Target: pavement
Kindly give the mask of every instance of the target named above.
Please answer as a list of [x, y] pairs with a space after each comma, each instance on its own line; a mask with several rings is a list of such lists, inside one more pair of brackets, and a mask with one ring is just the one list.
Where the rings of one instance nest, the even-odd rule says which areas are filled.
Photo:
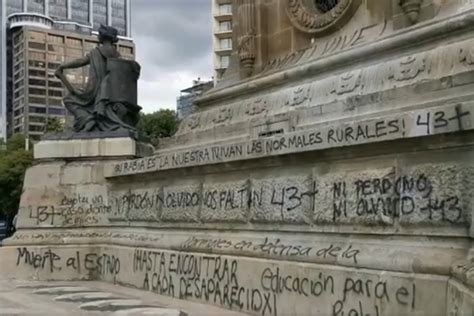
[[207, 305], [180, 300], [152, 293], [101, 282], [46, 282], [24, 281], [7, 281], [0, 280], [0, 315], [65, 315], [69, 316], [84, 315], [105, 315], [128, 316], [148, 315], [171, 316], [242, 316], [247, 314], [234, 312]]

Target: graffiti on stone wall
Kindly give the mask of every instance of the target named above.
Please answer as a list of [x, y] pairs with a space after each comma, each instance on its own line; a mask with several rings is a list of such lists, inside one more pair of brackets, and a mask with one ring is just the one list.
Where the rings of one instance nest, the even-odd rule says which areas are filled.
[[218, 222], [261, 223], [281, 223], [307, 225], [312, 223], [325, 224], [393, 225], [398, 222], [403, 225], [420, 224], [454, 226], [462, 226], [468, 223], [467, 212], [470, 201], [461, 190], [463, 180], [460, 175], [468, 176], [472, 174], [471, 169], [460, 170], [461, 166], [444, 167], [434, 165], [427, 169], [424, 165], [408, 170], [395, 169], [343, 172], [317, 176], [298, 176], [279, 178], [257, 178], [225, 183], [197, 183], [184, 187], [161, 187], [157, 185], [147, 190], [112, 193], [112, 209], [121, 215], [116, 218], [123, 221], [133, 221], [138, 219], [127, 215], [130, 209], [143, 213], [150, 212], [148, 218], [158, 221], [193, 222], [200, 221], [206, 223]]
[[[240, 260], [217, 256], [195, 255], [189, 253], [152, 251], [143, 249], [135, 249], [133, 259], [133, 273], [142, 275], [142, 289], [162, 295], [166, 295], [182, 299], [197, 300], [235, 310], [263, 315], [278, 315], [293, 298], [307, 300], [311, 300], [308, 304], [312, 311], [329, 312], [333, 315], [383, 315], [384, 306], [393, 305], [408, 313], [416, 308], [416, 284], [409, 281], [395, 283], [367, 275], [350, 276], [343, 273], [333, 273], [312, 269], [286, 269], [277, 265], [262, 263], [251, 268]], [[252, 271], [252, 276], [248, 276], [248, 271]]]
[[71, 256], [62, 256], [53, 250], [49, 249], [40, 250], [30, 249], [26, 247], [17, 248], [16, 266], [28, 266], [36, 270], [44, 271], [53, 274], [65, 270], [69, 272], [86, 273], [96, 277], [109, 275], [114, 276], [118, 274], [121, 268], [120, 259], [116, 256], [105, 253], [88, 252], [84, 253], [77, 251]]
[[85, 196], [83, 195], [77, 194], [71, 197], [66, 196], [61, 199], [58, 204], [43, 205], [31, 206], [27, 207], [29, 211], [29, 218], [35, 221], [37, 225], [49, 225], [72, 226], [82, 226], [98, 224], [101, 217], [106, 216], [111, 213], [111, 207], [106, 202], [106, 198], [102, 195]]
[[[419, 310], [419, 303], [426, 308], [428, 301], [421, 294], [428, 285], [432, 291], [444, 288], [442, 283], [438, 288], [424, 281], [419, 284], [412, 276], [395, 275], [389, 276], [367, 271], [357, 271], [340, 268], [331, 268], [309, 264], [257, 260], [246, 257], [241, 258], [176, 251], [165, 251], [148, 248], [115, 249], [106, 252], [83, 249], [27, 248], [16, 248], [15, 264], [20, 267], [48, 277], [66, 273], [69, 278], [87, 275], [95, 280], [113, 280], [119, 284], [124, 284], [162, 295], [210, 304], [237, 311], [248, 313], [273, 316], [290, 314], [307, 315], [307, 314], [381, 316], [396, 313], [406, 315], [415, 315]], [[204, 240], [189, 239], [186, 244], [204, 243]], [[273, 243], [267, 239], [263, 244], [257, 246], [261, 248]], [[322, 249], [312, 249], [308, 251], [321, 253]], [[234, 247], [238, 243], [224, 242]], [[246, 247], [256, 247], [249, 243], [245, 243]], [[224, 245], [223, 240], [213, 245]], [[323, 251], [328, 253], [332, 251], [329, 247]], [[291, 245], [295, 250], [299, 245]]]
[[[370, 175], [366, 174], [349, 173], [338, 176], [334, 175], [329, 179], [322, 180], [321, 201], [320, 207], [316, 208], [315, 219], [317, 223], [350, 223], [383, 224], [392, 225], [396, 221], [405, 225], [426, 223], [437, 225], [468, 225], [466, 199], [459, 187], [463, 181], [457, 178], [462, 174], [458, 168], [431, 167], [430, 173], [425, 173], [426, 166], [421, 166], [408, 175], [396, 175], [394, 170], [382, 174], [383, 170]], [[337, 177], [342, 181], [333, 181]], [[472, 171], [465, 169], [465, 173]]]
[[456, 105], [426, 110], [422, 110], [380, 118], [334, 125], [325, 125], [306, 130], [268, 138], [252, 140], [229, 144], [198, 147], [192, 149], [173, 152], [135, 160], [121, 162], [114, 165], [110, 176], [119, 176], [170, 169], [227, 162], [287, 154], [307, 151], [320, 150], [351, 145], [355, 145], [386, 141], [404, 138], [409, 138], [455, 132], [472, 129], [474, 118], [467, 106]]
[[266, 236], [263, 241], [259, 242], [248, 240], [233, 240], [222, 238], [200, 238], [195, 236], [191, 236], [180, 245], [180, 249], [184, 251], [194, 251], [192, 250], [208, 251], [231, 250], [232, 252], [245, 253], [250, 253], [258, 255], [282, 257], [307, 257], [314, 256], [325, 259], [327, 258], [338, 259], [342, 261], [347, 260], [356, 264], [360, 250], [351, 245], [345, 246], [341, 246], [333, 244], [329, 244], [324, 247], [313, 247], [292, 242], [286, 242], [278, 238], [272, 239]]

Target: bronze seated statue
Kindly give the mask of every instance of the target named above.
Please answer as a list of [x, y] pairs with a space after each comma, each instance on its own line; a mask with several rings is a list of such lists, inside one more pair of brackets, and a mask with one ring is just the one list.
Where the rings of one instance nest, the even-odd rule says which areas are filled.
[[[70, 62], [62, 64], [56, 71], [56, 75], [63, 83], [69, 93], [63, 100], [65, 106], [74, 118], [73, 130], [78, 133], [82, 132], [135, 131], [138, 121], [141, 108], [137, 104], [137, 83], [140, 73], [140, 65], [134, 61], [122, 59], [114, 44], [118, 41], [118, 31], [114, 28], [102, 25], [99, 29], [99, 46], [90, 51], [86, 56]], [[90, 65], [88, 81], [84, 89], [76, 89], [68, 80], [64, 74], [64, 69], [73, 69], [82, 67]]]

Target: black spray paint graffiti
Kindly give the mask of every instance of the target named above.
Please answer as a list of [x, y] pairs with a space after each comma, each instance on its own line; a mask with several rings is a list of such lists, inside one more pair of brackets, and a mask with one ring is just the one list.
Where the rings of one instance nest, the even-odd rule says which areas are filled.
[[258, 253], [263, 255], [278, 256], [282, 257], [287, 256], [291, 257], [296, 256], [306, 257], [313, 256], [326, 259], [329, 258], [345, 260], [350, 260], [357, 264], [357, 257], [361, 251], [355, 248], [351, 245], [343, 247], [331, 244], [326, 247], [311, 247], [295, 244], [287, 244], [283, 242], [278, 238], [272, 240], [266, 236], [263, 242], [254, 242], [246, 240], [234, 241], [221, 238], [199, 238], [192, 236], [180, 245], [180, 249], [185, 250], [197, 250], [201, 249], [208, 250], [223, 250], [246, 251]]
[[72, 256], [64, 258], [50, 249], [43, 251], [35, 251], [24, 247], [22, 248], [17, 248], [17, 259], [16, 264], [17, 266], [26, 265], [31, 267], [36, 270], [40, 270], [52, 273], [58, 272], [64, 270], [73, 270], [78, 273], [85, 272], [94, 276], [115, 276], [119, 274], [121, 267], [119, 257], [105, 253], [101, 254], [93, 253], [88, 253], [82, 254], [78, 251]]
[[64, 197], [61, 201], [59, 205], [42, 205], [34, 207], [30, 207], [29, 214], [29, 218], [36, 220], [37, 225], [43, 224], [67, 226], [81, 226], [98, 224], [100, 216], [111, 214], [112, 208], [104, 203], [104, 197], [101, 195], [90, 197], [79, 195], [72, 197]]
[[[359, 217], [364, 217], [376, 215], [382, 215], [391, 218], [407, 218], [416, 214], [425, 214], [428, 221], [438, 221], [453, 224], [459, 224], [464, 222], [463, 213], [459, 196], [454, 195], [442, 196], [436, 192], [433, 186], [433, 182], [427, 175], [423, 174], [415, 176], [405, 176], [395, 177], [392, 173], [380, 178], [359, 179], [352, 183], [342, 182], [334, 183], [332, 187], [333, 207], [333, 221], [335, 222], [340, 218], [356, 216]], [[349, 199], [349, 191], [355, 192], [355, 198]]]
[[184, 253], [166, 253], [136, 249], [133, 258], [133, 272], [144, 273], [143, 289], [162, 295], [166, 295], [183, 299], [192, 298], [228, 308], [265, 315], [277, 315], [276, 298], [275, 293], [265, 292], [260, 289], [241, 287], [238, 280], [238, 261], [220, 257], [202, 256], [196, 256]]
[[129, 192], [119, 195], [114, 198], [116, 207], [114, 209], [115, 215], [126, 215], [129, 210], [141, 210], [145, 209], [158, 211], [161, 209], [180, 209], [201, 206], [213, 210], [223, 209], [228, 210], [255, 208], [261, 208], [267, 203], [277, 208], [280, 212], [282, 217], [285, 217], [286, 212], [292, 212], [302, 207], [309, 202], [313, 202], [318, 192], [316, 188], [316, 183], [312, 182], [310, 189], [303, 189], [300, 187], [289, 185], [267, 187], [251, 188], [245, 186], [219, 190], [213, 189], [201, 191], [180, 191], [162, 192], [166, 190], [155, 190], [153, 193], [149, 192]]
[[[344, 276], [345, 272], [325, 272], [309, 269], [294, 270], [284, 268], [274, 264], [261, 266], [260, 271], [254, 269], [251, 273], [259, 276], [259, 284], [255, 284], [254, 278], [249, 278], [248, 266], [240, 267], [239, 260], [217, 256], [195, 255], [183, 252], [160, 252], [141, 249], [136, 249], [133, 258], [133, 272], [143, 277], [143, 289], [162, 295], [166, 295], [184, 299], [194, 299], [235, 310], [263, 315], [280, 315], [283, 304], [288, 304], [288, 299], [309, 300], [319, 308], [333, 315], [358, 315], [362, 316], [383, 314], [382, 307], [390, 304], [402, 311], [410, 311], [416, 309], [416, 289], [414, 283], [407, 281], [391, 284], [391, 280], [383, 280], [373, 275], [356, 277]], [[325, 303], [321, 305], [318, 300]]]

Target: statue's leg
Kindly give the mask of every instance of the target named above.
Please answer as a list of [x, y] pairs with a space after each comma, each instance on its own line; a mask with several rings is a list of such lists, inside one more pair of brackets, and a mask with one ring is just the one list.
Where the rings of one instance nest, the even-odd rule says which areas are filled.
[[74, 119], [74, 124], [73, 126], [74, 132], [87, 132], [95, 130], [95, 119], [93, 113], [89, 109], [89, 108], [75, 102], [74, 98], [65, 97], [64, 104], [67, 110], [73, 115]]
[[96, 113], [98, 117], [97, 123], [99, 126], [100, 130], [109, 131], [128, 130], [134, 132], [137, 130], [134, 127], [128, 124], [123, 119], [127, 112], [126, 106], [121, 103], [102, 103], [96, 107]]

